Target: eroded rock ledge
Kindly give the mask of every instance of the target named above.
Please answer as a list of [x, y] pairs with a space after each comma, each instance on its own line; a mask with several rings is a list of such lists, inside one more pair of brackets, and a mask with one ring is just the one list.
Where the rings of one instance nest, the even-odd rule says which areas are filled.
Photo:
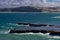
[[11, 29], [9, 33], [31, 33], [29, 32], [36, 33], [40, 33], [40, 32], [45, 34], [46, 33], [51, 33], [48, 35], [56, 35], [60, 36], [60, 26], [56, 25], [51, 25], [45, 24], [33, 23], [16, 23], [19, 25], [30, 25], [28, 27], [24, 28], [12, 29]]

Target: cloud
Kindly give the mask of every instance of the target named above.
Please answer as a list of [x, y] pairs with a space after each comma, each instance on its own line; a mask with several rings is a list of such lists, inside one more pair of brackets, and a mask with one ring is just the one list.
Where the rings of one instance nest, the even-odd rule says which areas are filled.
[[[58, 4], [57, 2], [46, 2], [44, 1], [44, 2], [42, 0], [0, 0], [0, 8], [14, 8], [14, 7], [21, 7], [21, 6], [34, 6], [34, 7], [57, 7], [57, 6], [60, 6], [60, 5], [55, 5]], [[55, 1], [56, 1], [56, 0]], [[44, 2], [45, 2], [45, 3]]]

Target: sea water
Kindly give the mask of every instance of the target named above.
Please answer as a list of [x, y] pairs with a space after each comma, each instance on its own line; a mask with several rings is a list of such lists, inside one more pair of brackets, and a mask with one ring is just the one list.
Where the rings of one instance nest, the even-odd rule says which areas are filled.
[[34, 33], [36, 34], [32, 33], [23, 33], [19, 34], [21, 33], [17, 34], [19, 33], [11, 34], [9, 32], [10, 30], [16, 28], [24, 28], [28, 26], [22, 26], [17, 24], [17, 23], [22, 22], [35, 23], [43, 23], [56, 25], [60, 25], [60, 13], [47, 13], [33, 12], [22, 12], [20, 13], [0, 13], [0, 40], [60, 40], [60, 36], [50, 36], [49, 33], [44, 34], [42, 33]]

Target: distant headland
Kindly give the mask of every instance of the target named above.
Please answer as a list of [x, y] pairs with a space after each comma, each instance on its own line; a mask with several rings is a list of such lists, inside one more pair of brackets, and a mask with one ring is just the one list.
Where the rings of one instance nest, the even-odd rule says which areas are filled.
[[41, 12], [41, 9], [33, 8], [35, 7], [23, 6], [25, 7], [21, 7], [13, 8], [8, 8], [0, 9], [0, 12]]
[[6, 1], [2, 0], [0, 2], [0, 12], [60, 12], [60, 1], [58, 0], [50, 0], [52, 1], [44, 0], [7, 0], [9, 1], [5, 0]]
[[0, 12], [60, 12], [60, 8], [58, 7], [32, 7], [28, 6], [24, 6], [22, 7], [10, 8], [8, 8], [0, 9]]

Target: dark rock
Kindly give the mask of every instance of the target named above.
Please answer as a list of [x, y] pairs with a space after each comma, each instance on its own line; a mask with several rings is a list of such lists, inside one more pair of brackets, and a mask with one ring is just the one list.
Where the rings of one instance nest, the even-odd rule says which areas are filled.
[[44, 33], [49, 33], [49, 31], [45, 30], [41, 30], [40, 32], [46, 34]]
[[20, 25], [29, 25], [29, 23], [17, 23]]
[[31, 30], [30, 31], [28, 30], [10, 30], [9, 34], [10, 33], [29, 33]]
[[29, 24], [29, 26], [32, 26], [37, 27], [38, 26], [39, 27], [44, 26], [48, 26], [44, 24]]
[[41, 24], [29, 23], [18, 23], [16, 24], [23, 25], [28, 25], [32, 27], [32, 26], [35, 27], [47, 26], [47, 24]]
[[33, 30], [10, 30], [9, 34], [10, 33], [30, 33], [28, 32], [36, 33], [40, 33], [38, 32], [44, 33], [48, 33], [48, 31], [44, 30], [35, 30], [31, 29]]
[[57, 32], [51, 31], [49, 35], [54, 36], [60, 36], [60, 32]]

